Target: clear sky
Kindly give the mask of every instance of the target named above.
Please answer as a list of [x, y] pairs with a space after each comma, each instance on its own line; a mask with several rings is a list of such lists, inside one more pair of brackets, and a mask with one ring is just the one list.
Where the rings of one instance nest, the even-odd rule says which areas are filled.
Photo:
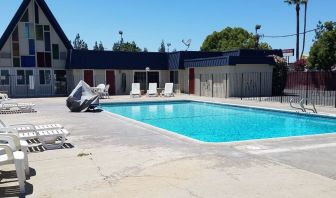
[[[106, 49], [111, 49], [113, 43], [119, 40], [118, 30], [124, 31], [124, 40], [129, 41], [134, 41], [142, 48], [146, 47], [151, 51], [157, 51], [162, 39], [172, 44], [171, 49], [184, 50], [185, 48], [181, 41], [183, 39], [192, 39], [191, 50], [198, 50], [206, 36], [214, 31], [219, 31], [224, 28], [229, 26], [234, 27], [242, 27], [253, 33], [256, 24], [261, 24], [262, 28], [260, 32], [265, 35], [278, 35], [291, 34], [296, 32], [295, 16], [295, 10], [293, 6], [288, 6], [280, 0], [168, 0], [75, 0], [45, 0], [66, 34], [70, 40], [74, 39], [76, 33], [80, 33], [81, 37], [87, 42], [91, 49], [95, 41], [102, 41]], [[309, 0], [308, 21], [307, 30], [315, 28], [318, 21], [336, 20], [335, 7], [336, 9], [336, 0]], [[21, 3], [23, 0], [0, 0], [0, 34], [2, 34]], [[295, 47], [295, 37], [290, 38], [264, 39], [261, 40], [268, 42], [274, 49]], [[314, 33], [310, 33], [307, 38], [307, 53], [311, 45]], [[302, 20], [303, 18], [303, 7], [302, 9]]]

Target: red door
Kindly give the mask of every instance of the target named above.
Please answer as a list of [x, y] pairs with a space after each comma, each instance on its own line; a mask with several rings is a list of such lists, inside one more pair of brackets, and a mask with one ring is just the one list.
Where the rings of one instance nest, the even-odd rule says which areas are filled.
[[194, 68], [190, 68], [189, 71], [189, 94], [195, 94], [195, 73]]
[[106, 73], [106, 84], [109, 84], [110, 86], [109, 91], [109, 95], [115, 95], [115, 72], [112, 70], [107, 70]]
[[84, 80], [89, 86], [93, 87], [94, 83], [93, 82], [93, 70], [84, 70]]

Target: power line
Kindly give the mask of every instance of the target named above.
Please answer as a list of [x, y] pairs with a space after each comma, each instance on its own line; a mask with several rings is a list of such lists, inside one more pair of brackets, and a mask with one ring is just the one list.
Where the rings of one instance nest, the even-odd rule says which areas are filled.
[[[282, 35], [270, 36], [266, 35], [268, 36], [262, 35], [263, 38], [282, 38], [295, 36], [298, 34], [290, 34], [288, 35]], [[309, 33], [314, 31], [314, 32], [319, 29], [317, 28], [315, 29], [314, 29], [306, 31], [306, 33]], [[304, 34], [304, 32], [300, 32], [302, 33], [298, 33], [300, 34]]]

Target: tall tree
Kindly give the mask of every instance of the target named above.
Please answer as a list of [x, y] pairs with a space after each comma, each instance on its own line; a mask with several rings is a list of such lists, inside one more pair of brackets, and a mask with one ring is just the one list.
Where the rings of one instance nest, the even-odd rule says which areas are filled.
[[101, 40], [98, 47], [99, 52], [100, 51], [104, 51], [105, 50], [103, 44]]
[[96, 41], [93, 47], [94, 52], [95, 51], [98, 51], [99, 49], [97, 41]]
[[[201, 51], [223, 51], [241, 49], [251, 49], [255, 48], [256, 38], [253, 34], [249, 32], [242, 28], [236, 27], [234, 28], [228, 27], [219, 32], [214, 32], [205, 39], [201, 47]], [[259, 43], [259, 49], [271, 49], [271, 47], [266, 43], [263, 42]]]
[[163, 52], [167, 52], [166, 51], [164, 40], [162, 40], [161, 44], [158, 50], [158, 52], [165, 53]]
[[284, 2], [288, 4], [289, 5], [295, 5], [296, 15], [296, 60], [298, 61], [300, 58], [300, 53], [299, 49], [300, 41], [300, 5], [305, 3], [307, 1], [305, 0], [285, 0]]
[[86, 42], [81, 39], [79, 34], [77, 34], [75, 39], [73, 43], [73, 45], [74, 49], [79, 50], [88, 50], [88, 46]]
[[303, 39], [302, 50], [301, 55], [301, 59], [303, 56], [303, 54], [305, 49], [306, 35], [307, 19], [307, 14], [308, 4], [308, 0], [303, 0], [304, 8], [304, 28]]

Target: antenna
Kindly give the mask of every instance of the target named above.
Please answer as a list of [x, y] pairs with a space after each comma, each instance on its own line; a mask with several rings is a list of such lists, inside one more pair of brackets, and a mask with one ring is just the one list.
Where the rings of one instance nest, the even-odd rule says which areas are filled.
[[187, 52], [191, 44], [192, 40], [190, 39], [189, 38], [186, 42], [183, 38], [182, 42], [187, 48], [186, 50]]

